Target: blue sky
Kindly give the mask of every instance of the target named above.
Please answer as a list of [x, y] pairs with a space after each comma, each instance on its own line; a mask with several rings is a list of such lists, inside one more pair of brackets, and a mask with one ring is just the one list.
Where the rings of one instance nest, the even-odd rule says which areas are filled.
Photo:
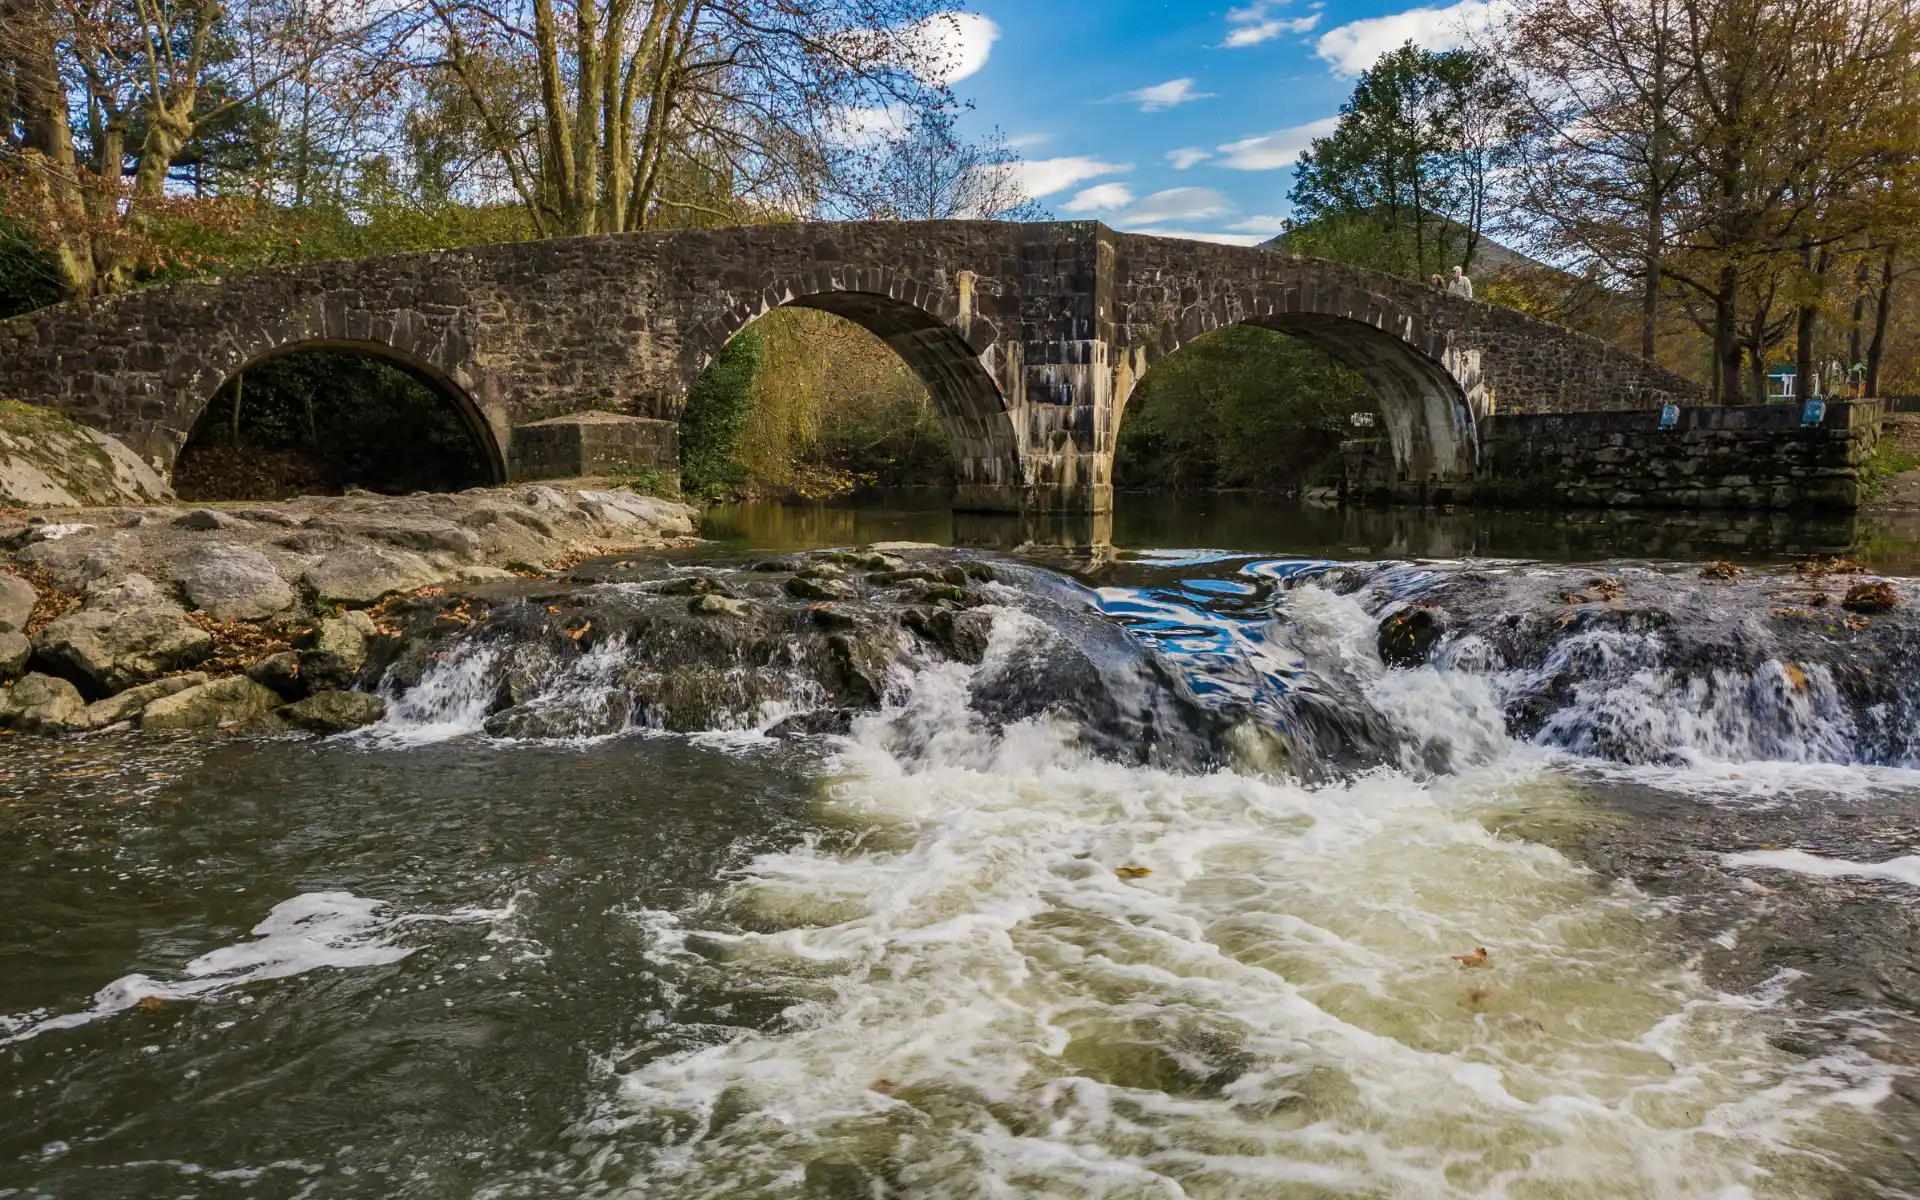
[[1410, 38], [1438, 50], [1460, 44], [1464, 30], [1486, 20], [1483, 0], [1421, 6], [1377, 0], [1247, 0], [1234, 4], [1159, 0], [977, 0], [959, 20], [954, 89], [975, 107], [967, 122], [975, 134], [999, 126], [1025, 159], [1028, 186], [1059, 219], [1098, 218], [1118, 228], [1250, 243], [1273, 235], [1286, 214], [1292, 162], [1313, 135], [1325, 132], [1353, 85], [1353, 77], [1386, 50]]

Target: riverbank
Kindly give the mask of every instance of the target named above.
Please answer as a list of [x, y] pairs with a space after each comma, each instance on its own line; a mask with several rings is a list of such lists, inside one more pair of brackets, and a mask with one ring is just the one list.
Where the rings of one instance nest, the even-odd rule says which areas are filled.
[[144, 729], [350, 727], [378, 719], [382, 707], [372, 698], [340, 699], [379, 630], [380, 605], [391, 598], [464, 583], [542, 575], [597, 555], [690, 544], [699, 513], [689, 506], [579, 482], [391, 498], [367, 493], [232, 505], [67, 508], [0, 512], [0, 729], [71, 733], [133, 722]]

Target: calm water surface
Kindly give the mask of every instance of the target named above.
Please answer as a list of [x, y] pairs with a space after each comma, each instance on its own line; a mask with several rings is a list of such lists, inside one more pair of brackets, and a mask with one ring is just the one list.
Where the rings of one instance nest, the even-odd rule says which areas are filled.
[[[1756, 741], [1738, 711], [1682, 728], [1650, 762], [1583, 757], [1511, 731], [1496, 678], [1467, 664], [1384, 672], [1373, 649], [1377, 617], [1329, 587], [1268, 588], [1305, 559], [1745, 560], [1872, 547], [1858, 527], [1818, 523], [1366, 512], [1131, 497], [1095, 531], [953, 515], [932, 498], [865, 507], [719, 510], [687, 564], [874, 541], [965, 542], [1070, 571], [1088, 601], [1198, 680], [1299, 679], [1292, 649], [1343, 659], [1372, 706], [1419, 741], [1459, 750], [1442, 771], [1409, 760], [1307, 787], [1249, 751], [1237, 770], [1189, 775], [1090, 759], [1057, 720], [988, 728], [968, 708], [966, 670], [949, 663], [913, 674], [850, 738], [778, 742], [750, 732], [519, 743], [488, 738], [460, 705], [331, 741], [156, 742], [114, 733], [65, 742], [0, 740], [0, 1197], [416, 1197], [1835, 1197], [1920, 1195], [1920, 775], [1901, 762], [1850, 762], [1799, 725]], [[1009, 600], [982, 671], [1043, 650]], [[472, 657], [428, 682], [455, 697]]]

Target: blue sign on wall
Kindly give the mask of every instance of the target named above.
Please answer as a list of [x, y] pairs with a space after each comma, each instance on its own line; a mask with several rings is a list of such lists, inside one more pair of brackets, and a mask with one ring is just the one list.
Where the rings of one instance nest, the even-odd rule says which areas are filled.
[[1667, 404], [1661, 409], [1659, 425], [1663, 429], [1670, 429], [1676, 427], [1679, 419], [1680, 407], [1674, 404]]
[[1825, 403], [1823, 399], [1815, 398], [1806, 401], [1803, 408], [1803, 425], [1808, 426], [1818, 425], [1823, 421], [1824, 415]]

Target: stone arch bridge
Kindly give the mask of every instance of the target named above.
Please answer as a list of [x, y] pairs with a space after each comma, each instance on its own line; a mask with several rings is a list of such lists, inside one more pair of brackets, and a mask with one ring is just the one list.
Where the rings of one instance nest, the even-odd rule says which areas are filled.
[[56, 307], [0, 323], [0, 396], [53, 407], [118, 436], [166, 472], [212, 399], [235, 373], [273, 357], [311, 349], [349, 349], [387, 358], [431, 384], [463, 413], [499, 480], [536, 476], [531, 426], [586, 412], [674, 422], [693, 383], [718, 349], [755, 318], [780, 305], [808, 306], [852, 319], [887, 341], [927, 382], [952, 438], [961, 507], [1102, 511], [1110, 505], [1112, 451], [1130, 393], [1157, 360], [1194, 338], [1232, 323], [1289, 333], [1325, 350], [1366, 377], [1379, 392], [1400, 477], [1439, 484], [1472, 480], [1480, 464], [1477, 422], [1496, 408], [1548, 412], [1646, 408], [1699, 395], [1691, 382], [1596, 340], [1490, 304], [1461, 301], [1387, 275], [1281, 253], [1119, 233], [1096, 223], [891, 222], [798, 224], [576, 238], [307, 264]]

